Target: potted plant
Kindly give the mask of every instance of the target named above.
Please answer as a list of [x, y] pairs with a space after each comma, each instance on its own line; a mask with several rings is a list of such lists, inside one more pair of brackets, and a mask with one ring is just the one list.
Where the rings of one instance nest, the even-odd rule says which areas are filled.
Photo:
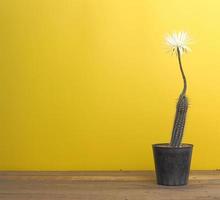
[[181, 93], [180, 93], [176, 107], [176, 111], [172, 133], [170, 143], [154, 144], [153, 146], [152, 144], [154, 157], [157, 182], [160, 185], [176, 186], [183, 185], [187, 185], [190, 168], [191, 159], [193, 144], [185, 144], [181, 143], [183, 135], [185, 124], [188, 107], [188, 100], [186, 96], [187, 84], [186, 77], [184, 73], [181, 59], [183, 54], [191, 50], [188, 46], [189, 40], [188, 34], [184, 32], [179, 33], [174, 33], [171, 35], [167, 35], [166, 42], [171, 52], [176, 54], [177, 56], [179, 66], [183, 81], [183, 88]]

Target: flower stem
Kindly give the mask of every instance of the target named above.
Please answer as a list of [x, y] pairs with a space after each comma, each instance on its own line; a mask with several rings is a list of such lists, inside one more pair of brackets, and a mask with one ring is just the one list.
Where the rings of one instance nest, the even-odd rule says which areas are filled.
[[187, 82], [185, 74], [183, 70], [181, 59], [181, 56], [179, 48], [177, 46], [177, 53], [179, 65], [180, 69], [184, 84], [184, 86], [181, 94], [184, 95], [186, 94], [187, 86]]

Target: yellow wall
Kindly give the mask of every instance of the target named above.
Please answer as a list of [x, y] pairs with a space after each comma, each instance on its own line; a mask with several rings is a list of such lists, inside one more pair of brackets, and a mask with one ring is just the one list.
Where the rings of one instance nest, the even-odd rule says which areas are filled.
[[167, 54], [163, 40], [166, 32], [182, 30], [189, 32], [194, 40], [191, 53], [182, 57], [189, 84], [188, 93], [191, 105], [189, 109], [184, 141], [195, 145], [192, 169], [215, 169], [220, 168], [220, 68], [220, 20], [220, 1], [216, 0], [203, 1], [195, 0], [178, 1], [174, 0], [167, 1], [163, 0], [66, 0], [1, 0], [0, 5], [0, 170], [134, 170], [153, 169], [151, 143], [169, 141], [175, 110], [175, 104], [182, 85], [176, 58]]

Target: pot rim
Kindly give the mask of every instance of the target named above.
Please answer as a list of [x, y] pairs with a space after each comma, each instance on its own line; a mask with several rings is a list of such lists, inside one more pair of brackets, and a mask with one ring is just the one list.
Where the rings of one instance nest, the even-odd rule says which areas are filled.
[[182, 149], [189, 148], [193, 148], [194, 145], [193, 144], [183, 143], [178, 147], [168, 145], [170, 144], [168, 143], [159, 143], [155, 144], [152, 144], [152, 147], [155, 148], [159, 148], [174, 149]]

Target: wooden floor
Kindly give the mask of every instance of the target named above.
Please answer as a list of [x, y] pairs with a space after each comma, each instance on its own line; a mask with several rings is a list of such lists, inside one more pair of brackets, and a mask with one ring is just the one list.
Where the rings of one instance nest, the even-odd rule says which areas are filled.
[[155, 184], [155, 177], [153, 172], [148, 172], [144, 171], [140, 172], [124, 172], [119, 172], [0, 172], [0, 200], [62, 200], [119, 200], [220, 200], [220, 171], [195, 171], [191, 173], [189, 185], [185, 186], [175, 187], [159, 186]]

